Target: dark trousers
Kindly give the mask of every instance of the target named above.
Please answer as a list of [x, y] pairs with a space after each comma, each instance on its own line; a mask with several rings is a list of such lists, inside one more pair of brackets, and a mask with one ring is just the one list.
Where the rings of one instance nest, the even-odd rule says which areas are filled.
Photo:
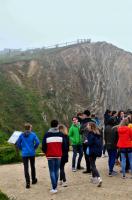
[[65, 169], [64, 169], [66, 162], [62, 161], [61, 160], [60, 169], [60, 180], [64, 182], [66, 182]]
[[103, 154], [105, 154], [106, 150], [106, 145], [104, 143], [103, 148]]
[[95, 162], [96, 162], [96, 157], [94, 156], [90, 156], [89, 159], [92, 173], [92, 177], [100, 177], [98, 170], [97, 170]]
[[86, 171], [91, 172], [91, 169], [90, 164], [89, 157], [86, 153], [87, 145], [85, 144], [83, 144], [83, 150], [86, 164]]
[[77, 168], [81, 167], [80, 166], [81, 161], [83, 156], [83, 150], [82, 145], [72, 145], [73, 149], [73, 153], [72, 162], [72, 168], [76, 168], [76, 161], [77, 153], [79, 153], [79, 155], [77, 163]]
[[26, 182], [26, 183], [30, 183], [29, 166], [29, 160], [30, 160], [31, 174], [32, 180], [33, 182], [36, 178], [35, 162], [35, 156], [31, 156], [33, 157], [24, 157], [22, 158], [24, 166], [24, 171]]
[[115, 162], [117, 155], [117, 150], [115, 149], [109, 149], [107, 150], [108, 154], [109, 158], [108, 158], [109, 172], [112, 172], [115, 164]]

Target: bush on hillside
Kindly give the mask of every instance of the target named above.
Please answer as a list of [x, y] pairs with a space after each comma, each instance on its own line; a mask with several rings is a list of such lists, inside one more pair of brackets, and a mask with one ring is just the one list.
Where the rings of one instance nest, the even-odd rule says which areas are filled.
[[3, 145], [5, 146], [0, 146], [0, 164], [6, 164], [13, 163], [21, 161], [21, 157], [19, 152], [15, 147], [15, 145], [5, 145], [7, 146]]
[[8, 196], [0, 191], [0, 200], [9, 200]]

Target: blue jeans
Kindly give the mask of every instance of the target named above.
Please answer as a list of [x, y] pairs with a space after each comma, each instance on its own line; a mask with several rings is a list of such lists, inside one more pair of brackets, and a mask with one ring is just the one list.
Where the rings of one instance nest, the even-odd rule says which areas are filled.
[[[126, 162], [126, 153], [122, 153], [121, 151], [121, 162], [122, 172], [125, 177]], [[129, 154], [128, 152], [128, 157], [130, 165], [131, 172], [132, 174], [132, 152], [130, 152]]]
[[49, 171], [51, 180], [52, 188], [52, 189], [56, 189], [57, 187], [59, 172], [59, 171], [61, 159], [55, 158], [51, 158], [53, 159], [49, 159], [48, 162]]
[[80, 168], [80, 164], [83, 156], [83, 149], [82, 145], [72, 145], [73, 149], [73, 153], [72, 162], [72, 168], [76, 168], [76, 161], [77, 153], [79, 153], [79, 156], [77, 164], [77, 168]]
[[107, 150], [109, 158], [108, 159], [109, 172], [112, 172], [115, 164], [115, 162], [117, 155], [117, 150], [115, 149], [109, 149]]

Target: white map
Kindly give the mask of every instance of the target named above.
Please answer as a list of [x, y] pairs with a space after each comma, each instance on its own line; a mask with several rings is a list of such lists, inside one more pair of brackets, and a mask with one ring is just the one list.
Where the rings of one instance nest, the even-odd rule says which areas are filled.
[[16, 143], [19, 137], [22, 133], [21, 131], [14, 131], [10, 138], [9, 138], [8, 142], [14, 144]]

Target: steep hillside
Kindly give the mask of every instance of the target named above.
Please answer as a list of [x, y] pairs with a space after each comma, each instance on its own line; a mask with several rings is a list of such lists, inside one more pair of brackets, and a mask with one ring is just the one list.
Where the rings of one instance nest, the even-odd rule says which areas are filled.
[[6, 128], [10, 130], [10, 126], [13, 129], [22, 126], [23, 121], [31, 121], [39, 129], [43, 129], [43, 127], [47, 126], [51, 118], [58, 118], [62, 121], [68, 122], [73, 114], [86, 108], [88, 108], [94, 112], [102, 114], [106, 108], [115, 109], [126, 109], [131, 108], [132, 102], [132, 54], [124, 51], [110, 44], [103, 42], [96, 43], [88, 43], [72, 45], [67, 47], [50, 50], [43, 50], [38, 53], [28, 57], [24, 52], [17, 60], [17, 57], [8, 58], [1, 61], [0, 68], [0, 103], [1, 107], [0, 112], [0, 128]]

